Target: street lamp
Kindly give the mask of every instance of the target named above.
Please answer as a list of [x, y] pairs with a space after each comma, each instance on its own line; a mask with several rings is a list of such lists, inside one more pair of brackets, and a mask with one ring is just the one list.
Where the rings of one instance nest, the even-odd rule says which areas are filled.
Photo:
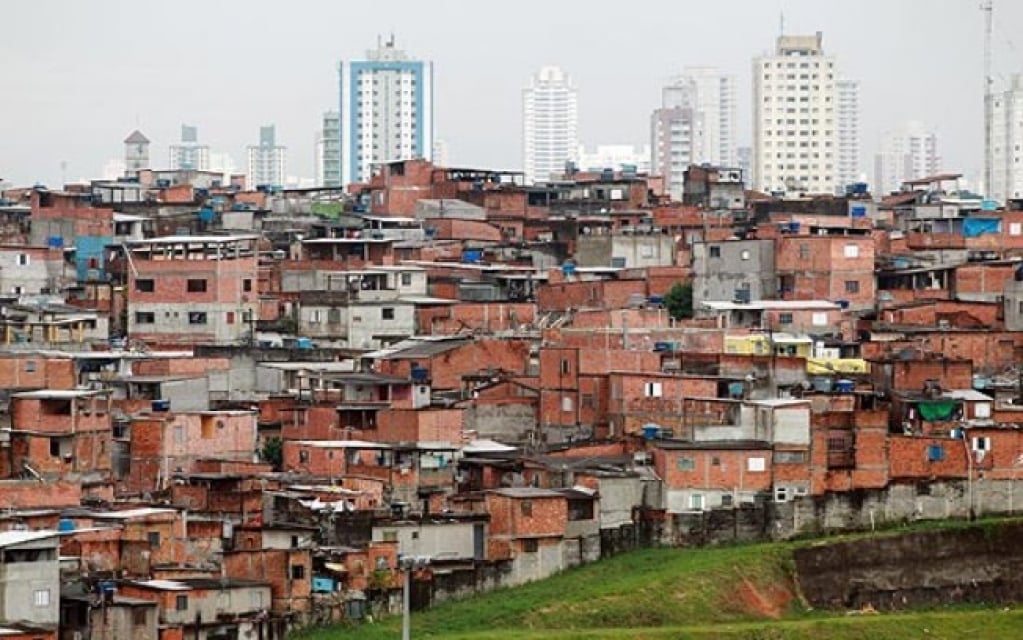
[[431, 560], [430, 556], [414, 556], [401, 554], [398, 558], [398, 567], [403, 575], [403, 609], [402, 632], [402, 640], [410, 640], [410, 597], [412, 572], [429, 566]]

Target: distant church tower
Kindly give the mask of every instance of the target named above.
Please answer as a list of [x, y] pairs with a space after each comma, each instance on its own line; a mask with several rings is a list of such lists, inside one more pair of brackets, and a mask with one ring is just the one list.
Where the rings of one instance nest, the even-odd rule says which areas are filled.
[[140, 131], [136, 130], [125, 139], [125, 156], [126, 174], [130, 176], [134, 174], [138, 170], [150, 168], [149, 159], [149, 145], [150, 141]]

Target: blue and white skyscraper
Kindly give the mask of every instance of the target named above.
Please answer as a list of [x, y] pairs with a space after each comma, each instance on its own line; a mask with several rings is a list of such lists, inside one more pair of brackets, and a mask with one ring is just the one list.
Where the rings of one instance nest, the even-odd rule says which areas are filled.
[[367, 52], [366, 60], [339, 63], [341, 127], [342, 184], [368, 181], [372, 175], [373, 165], [414, 158], [433, 159], [433, 70], [431, 62], [412, 60], [396, 47], [393, 38], [378, 45], [376, 50]]

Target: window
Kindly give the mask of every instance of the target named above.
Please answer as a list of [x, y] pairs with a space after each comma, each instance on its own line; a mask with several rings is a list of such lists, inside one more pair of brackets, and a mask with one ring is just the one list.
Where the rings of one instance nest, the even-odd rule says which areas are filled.
[[1009, 224], [1009, 234], [1013, 236], [1017, 236], [1023, 234], [1023, 223], [1015, 222]]
[[34, 607], [47, 607], [50, 605], [51, 597], [50, 589], [38, 589], [33, 592]]
[[807, 460], [807, 454], [803, 451], [774, 451], [773, 460], [775, 464], [804, 464]]
[[387, 542], [398, 542], [397, 530], [384, 530], [382, 534], [382, 541]]
[[814, 312], [812, 315], [812, 324], [815, 326], [823, 326], [827, 324], [827, 312]]
[[986, 452], [991, 450], [991, 438], [986, 436], [984, 437], [972, 437], [972, 449], [976, 452]]
[[696, 511], [702, 511], [704, 508], [704, 496], [701, 494], [691, 494], [690, 497], [690, 509]]
[[153, 292], [155, 289], [155, 283], [153, 279], [137, 279], [135, 282], [135, 290], [138, 292]]
[[572, 398], [567, 396], [562, 398], [561, 407], [563, 412], [569, 412], [573, 411], [574, 407]]
[[721, 507], [729, 507], [733, 506], [733, 496], [730, 494], [723, 494], [721, 497]]
[[779, 314], [779, 324], [792, 324], [793, 320], [793, 314], [789, 312], [784, 312]]
[[850, 281], [845, 281], [844, 286], [845, 284], [845, 289], [846, 293], [859, 293], [859, 282], [854, 280]]
[[291, 575], [292, 579], [297, 580], [304, 579], [305, 575], [305, 569], [304, 565], [293, 565], [291, 568]]
[[299, 451], [299, 463], [309, 463], [309, 451], [305, 449]]
[[810, 255], [810, 246], [806, 243], [801, 243], [799, 246], [799, 259], [804, 260], [809, 259]]
[[751, 457], [747, 459], [747, 472], [764, 472], [766, 468], [765, 461], [765, 457]]
[[159, 531], [150, 531], [147, 535], [148, 541], [151, 548], [156, 548], [160, 546], [161, 536]]
[[155, 314], [152, 312], [135, 312], [135, 320], [136, 324], [151, 324], [155, 323]]
[[251, 292], [252, 290], [252, 280], [250, 279], [243, 279], [242, 283], [244, 292]]
[[695, 469], [695, 459], [688, 457], [680, 457], [677, 461], [676, 465], [678, 471], [691, 471]]
[[25, 371], [31, 373], [36, 371], [37, 369], [36, 361], [32, 360], [28, 360], [25, 364]]
[[522, 551], [529, 553], [534, 553], [538, 551], [538, 540], [534, 538], [530, 538], [522, 540]]
[[176, 598], [176, 607], [175, 607], [177, 611], [188, 611], [188, 596], [184, 595], [178, 595]]
[[412, 274], [409, 272], [402, 272], [400, 281], [402, 286], [411, 286], [412, 282]]
[[147, 619], [147, 612], [145, 607], [134, 607], [132, 610], [132, 622], [133, 626], [142, 626], [146, 625]]
[[190, 325], [203, 325], [207, 324], [207, 312], [188, 312], [188, 321]]
[[235, 312], [231, 311], [225, 312], [225, 320], [228, 325], [234, 324], [235, 320]]
[[207, 291], [207, 281], [204, 279], [188, 279], [186, 285], [186, 290], [190, 293], [198, 293]]
[[645, 384], [644, 392], [645, 397], [662, 397], [662, 382], [649, 382]]
[[520, 504], [520, 511], [521, 515], [527, 517], [531, 517], [533, 512], [532, 507], [532, 500], [523, 500]]
[[844, 248], [844, 257], [849, 258], [855, 258], [859, 257], [859, 246], [855, 244], [846, 244]]
[[709, 246], [709, 257], [714, 258], [719, 258], [721, 254], [720, 247], [715, 245]]
[[60, 457], [60, 440], [52, 436], [49, 440], [49, 448], [51, 457]]
[[383, 320], [393, 320], [395, 316], [395, 311], [393, 307], [385, 307], [381, 309], [381, 316]]
[[568, 359], [561, 359], [561, 374], [566, 375], [570, 373], [570, 363]]

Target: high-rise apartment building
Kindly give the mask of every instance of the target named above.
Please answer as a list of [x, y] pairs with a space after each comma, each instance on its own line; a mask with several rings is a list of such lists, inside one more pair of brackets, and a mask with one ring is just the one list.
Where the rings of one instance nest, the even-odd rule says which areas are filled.
[[563, 175], [566, 162], [575, 161], [578, 150], [578, 111], [577, 92], [569, 76], [556, 66], [547, 66], [542, 68], [531, 78], [530, 86], [523, 90], [523, 151], [525, 180], [527, 184], [546, 181], [553, 175]]
[[910, 121], [898, 130], [885, 132], [882, 136], [879, 149], [874, 158], [874, 181], [871, 187], [875, 195], [885, 195], [898, 190], [905, 181], [937, 174], [941, 170], [937, 135], [920, 122]]
[[134, 130], [124, 141], [125, 149], [125, 174], [131, 176], [139, 170], [150, 168], [149, 153], [150, 140], [138, 130]]
[[744, 185], [750, 187], [751, 183], [752, 148], [747, 146], [741, 146], [737, 148], [736, 154], [737, 158], [736, 165], [741, 171]]
[[209, 146], [198, 143], [197, 127], [183, 124], [181, 128], [181, 138], [180, 143], [169, 146], [169, 165], [171, 169], [184, 170], [194, 170], [205, 171], [209, 169]]
[[985, 172], [991, 176], [991, 184], [986, 186], [986, 194], [990, 199], [1003, 203], [1010, 198], [1023, 198], [1023, 75], [1013, 74], [1008, 90], [995, 93], [989, 97], [991, 101], [990, 110], [992, 115], [991, 130], [991, 143], [987, 159], [989, 170]]
[[[698, 116], [690, 106], [662, 106], [651, 115], [651, 174], [663, 176], [666, 190], [674, 200], [681, 201], [684, 184], [684, 173], [690, 164], [695, 162], [695, 149], [700, 146], [702, 124]], [[664, 104], [679, 104], [669, 100], [666, 91]]]
[[835, 103], [836, 101], [835, 116], [837, 141], [837, 186], [840, 194], [846, 186], [861, 180], [861, 173], [859, 111], [859, 84], [856, 80], [838, 79], [835, 84], [836, 92]]
[[612, 169], [618, 171], [632, 170], [637, 173], [646, 174], [650, 172], [650, 166], [651, 150], [649, 145], [637, 146], [626, 144], [598, 144], [591, 150], [580, 144], [578, 149], [576, 163], [579, 170], [584, 171], [601, 171], [605, 169]]
[[435, 137], [433, 144], [432, 161], [435, 166], [444, 167], [448, 167], [450, 162], [448, 145], [446, 141]]
[[734, 77], [709, 67], [689, 67], [662, 89], [662, 104], [651, 117], [651, 171], [665, 177], [667, 189], [674, 199], [681, 197], [684, 172], [690, 163], [700, 164], [707, 163], [717, 166], [735, 166], [737, 162], [735, 137], [736, 129], [736, 90]]
[[701, 163], [709, 163], [718, 166], [734, 166], [736, 162], [736, 113], [737, 105], [735, 76], [711, 67], [685, 67], [680, 76], [674, 79], [672, 84], [689, 86], [687, 93], [694, 111], [702, 124], [701, 147], [696, 149], [696, 162]]
[[840, 185], [838, 158], [838, 116], [836, 108], [837, 91], [836, 86], [837, 70], [833, 57], [825, 55], [822, 46], [822, 33], [809, 36], [782, 35], [778, 37], [774, 54], [755, 58], [753, 62], [753, 129], [752, 188], [766, 192], [783, 191], [790, 194], [807, 193], [833, 193]]
[[248, 159], [248, 169], [247, 180], [249, 190], [261, 185], [268, 185], [283, 186], [285, 182], [286, 147], [276, 144], [275, 125], [260, 126], [260, 144], [247, 147]]
[[393, 37], [367, 53], [366, 60], [339, 63], [339, 76], [341, 100], [340, 115], [341, 180], [343, 184], [368, 181], [372, 175], [374, 165], [414, 158], [432, 159], [433, 143], [433, 68], [431, 62], [410, 59], [405, 52], [396, 48]]
[[316, 156], [317, 177], [316, 182], [317, 186], [334, 187], [343, 186], [341, 167], [341, 121], [340, 112], [331, 110], [323, 113], [322, 126], [317, 139]]

